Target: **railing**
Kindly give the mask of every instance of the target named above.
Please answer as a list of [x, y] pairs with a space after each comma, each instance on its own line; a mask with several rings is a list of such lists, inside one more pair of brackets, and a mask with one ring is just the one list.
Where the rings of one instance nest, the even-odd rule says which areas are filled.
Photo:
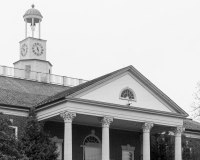
[[4, 66], [1, 66], [0, 64], [0, 75], [10, 77], [18, 78], [35, 81], [49, 83], [60, 85], [69, 86], [71, 87], [76, 86], [83, 83], [87, 82], [86, 80], [74, 78], [63, 76], [55, 75], [47, 73], [36, 72], [28, 70], [21, 69]]

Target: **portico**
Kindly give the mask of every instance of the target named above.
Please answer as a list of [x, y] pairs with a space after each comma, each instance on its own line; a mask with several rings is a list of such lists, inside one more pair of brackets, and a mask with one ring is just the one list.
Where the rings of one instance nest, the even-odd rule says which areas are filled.
[[[64, 160], [79, 160], [81, 155], [83, 160], [93, 160], [95, 156], [99, 160], [108, 160], [112, 159], [117, 160], [126, 160], [129, 155], [133, 160], [135, 159], [150, 160], [150, 135], [154, 133], [161, 133], [165, 131], [173, 131], [175, 136], [175, 160], [181, 160], [181, 136], [183, 129], [183, 121], [188, 115], [179, 107], [136, 70], [131, 66], [120, 70], [98, 78], [81, 85], [72, 88], [54, 96], [38, 105], [36, 109], [39, 121], [47, 121], [53, 124], [46, 127], [47, 130], [52, 130], [51, 127], [57, 127], [57, 125], [62, 125], [56, 130], [63, 131], [62, 134], [57, 132], [53, 131], [54, 135], [52, 135], [64, 139], [63, 152], [64, 152], [63, 156]], [[85, 141], [83, 140], [90, 135], [92, 140], [93, 138], [95, 143], [89, 140]], [[56, 126], [53, 122], [57, 122]], [[57, 134], [60, 134], [60, 137]]]
[[[54, 128], [54, 124], [52, 123], [57, 123], [62, 124], [63, 130], [62, 128], [63, 134], [62, 132], [63, 137], [58, 135], [54, 132], [54, 136], [64, 139], [63, 150], [62, 148], [63, 156], [63, 160], [76, 160], [76, 154], [79, 154], [72, 150], [77, 147], [79, 151], [83, 143], [83, 139], [93, 131], [99, 134], [97, 136], [100, 140], [100, 149], [101, 155], [96, 156], [100, 159], [105, 160], [116, 159], [115, 154], [115, 146], [117, 151], [122, 153], [119, 154], [122, 160], [123, 153], [121, 146], [129, 146], [134, 148], [132, 160], [140, 158], [143, 160], [150, 160], [150, 133], [159, 133], [166, 130], [171, 130], [171, 131], [175, 130], [176, 135], [175, 148], [176, 148], [175, 153], [176, 160], [181, 160], [181, 140], [180, 136], [182, 131], [181, 125], [175, 126], [171, 126], [161, 125], [155, 122], [149, 121], [150, 122], [145, 121], [141, 122], [142, 121], [135, 121], [118, 119], [115, 115], [96, 116], [92, 115], [80, 114], [80, 112], [74, 111], [63, 110], [63, 111], [59, 113], [55, 116], [54, 112], [50, 111], [54, 116], [52, 118], [49, 114], [47, 121], [51, 124], [50, 126]], [[90, 151], [93, 146], [91, 146], [85, 150], [87, 148], [83, 145], [81, 151], [79, 158], [83, 156], [83, 160], [88, 158], [84, 157], [84, 156], [88, 155], [89, 157], [90, 153], [84, 153]], [[113, 136], [115, 136], [114, 132], [121, 132], [121, 136], [122, 142], [119, 144], [111, 144], [116, 142], [111, 139], [119, 140]], [[75, 138], [76, 140], [78, 135], [82, 139], [78, 144], [73, 144]], [[85, 135], [80, 135], [83, 133], [82, 130], [87, 127], [90, 128]], [[142, 136], [142, 145], [140, 142], [140, 136]], [[130, 135], [128, 139], [126, 139], [126, 134]], [[39, 116], [41, 112], [38, 112]], [[76, 131], [73, 131], [74, 127]], [[113, 133], [110, 135], [110, 131]], [[127, 149], [126, 151], [132, 151]], [[48, 132], [49, 128], [47, 127]], [[121, 113], [123, 114], [123, 110]]]

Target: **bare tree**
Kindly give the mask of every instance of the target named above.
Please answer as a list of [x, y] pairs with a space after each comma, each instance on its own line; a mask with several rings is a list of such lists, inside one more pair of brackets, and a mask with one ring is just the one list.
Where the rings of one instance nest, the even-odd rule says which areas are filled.
[[194, 95], [193, 93], [194, 99], [194, 101], [191, 106], [192, 110], [192, 112], [191, 117], [195, 120], [200, 122], [200, 82], [198, 82], [196, 87], [195, 90]]

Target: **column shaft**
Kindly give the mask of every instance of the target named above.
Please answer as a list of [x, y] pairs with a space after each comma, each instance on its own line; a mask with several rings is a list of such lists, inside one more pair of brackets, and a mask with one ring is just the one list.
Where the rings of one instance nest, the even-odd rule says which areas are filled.
[[185, 129], [181, 126], [179, 126], [174, 130], [175, 140], [175, 160], [182, 160], [182, 146], [181, 137], [182, 133]]
[[153, 124], [151, 123], [144, 123], [142, 127], [143, 131], [143, 160], [150, 160], [150, 131], [153, 126]]
[[64, 136], [64, 160], [72, 160], [72, 123], [68, 122], [65, 123]]
[[110, 152], [109, 137], [109, 127], [112, 122], [113, 122], [113, 118], [111, 117], [104, 117], [100, 119], [100, 120], [102, 124], [102, 160], [110, 160]]
[[109, 140], [109, 127], [103, 127], [102, 130], [102, 160], [109, 160], [110, 156]]
[[150, 136], [149, 132], [144, 132], [143, 135], [143, 160], [150, 160]]
[[74, 117], [76, 117], [76, 113], [66, 111], [60, 114], [60, 115], [63, 119], [65, 123], [64, 128], [64, 160], [72, 160], [72, 122]]
[[25, 20], [25, 38], [27, 38], [27, 20]]
[[181, 140], [181, 136], [175, 136], [175, 160], [182, 160], [182, 149]]
[[34, 18], [32, 18], [32, 27], [31, 25], [32, 31], [32, 37], [34, 37]]
[[39, 40], [41, 36], [41, 30], [40, 32], [41, 28], [40, 24], [41, 26], [40, 21], [39, 19]]

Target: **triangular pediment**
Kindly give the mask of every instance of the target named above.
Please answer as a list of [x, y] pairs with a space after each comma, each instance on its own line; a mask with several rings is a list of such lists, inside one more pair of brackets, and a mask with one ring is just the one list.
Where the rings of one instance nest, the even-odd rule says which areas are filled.
[[[137, 70], [132, 66], [126, 67], [99, 77], [92, 80], [66, 90], [55, 95], [50, 97], [36, 106], [37, 107], [46, 106], [44, 105], [60, 101], [64, 99], [73, 99], [73, 98], [85, 101], [91, 101], [99, 105], [103, 105], [105, 104], [113, 106], [113, 105], [120, 106], [126, 108], [128, 106], [139, 111], [149, 112], [154, 113], [163, 112], [163, 114], [167, 113], [172, 113], [178, 116], [185, 117], [189, 115], [152, 83]], [[135, 98], [133, 101], [129, 101], [126, 99], [119, 97], [124, 88], [128, 88], [133, 91]], [[130, 106], [128, 105], [130, 102]]]
[[[155, 92], [150, 85], [141, 80], [131, 72], [130, 71], [126, 71], [109, 79], [100, 84], [96, 85], [89, 89], [84, 91], [83, 92], [73, 96], [73, 97], [78, 98], [90, 100], [94, 101], [103, 102], [121, 105], [126, 105], [130, 104], [130, 107], [135, 107], [139, 108], [155, 110], [160, 111], [175, 113], [180, 113], [179, 111], [163, 99], [163, 95], [159, 95], [158, 92]], [[121, 98], [120, 93], [127, 88], [128, 88], [133, 91], [134, 95], [134, 100], [130, 101], [126, 99]]]

